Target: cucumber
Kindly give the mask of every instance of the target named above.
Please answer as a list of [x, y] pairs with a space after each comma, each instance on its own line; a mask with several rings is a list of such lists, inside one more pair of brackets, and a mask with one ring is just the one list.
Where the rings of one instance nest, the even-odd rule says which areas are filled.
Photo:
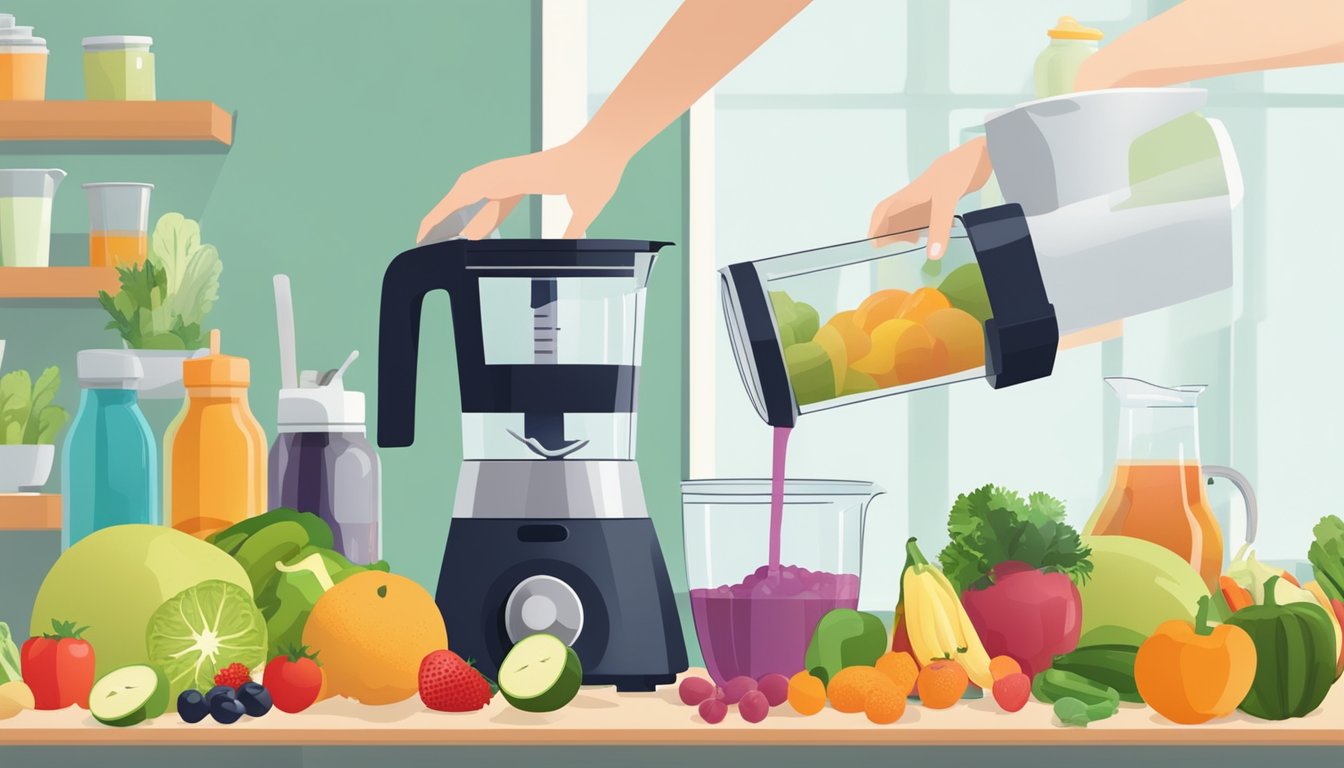
[[540, 633], [525, 637], [511, 649], [500, 668], [498, 683], [500, 692], [511, 705], [518, 709], [531, 712], [551, 712], [564, 707], [576, 696], [582, 683], [582, 668], [576, 653], [553, 635]]
[[1099, 645], [1079, 649], [1056, 658], [1052, 665], [1053, 669], [1071, 672], [1092, 681], [1116, 690], [1123, 702], [1141, 703], [1142, 699], [1137, 690], [1134, 674], [1135, 659], [1138, 651], [1137, 647], [1126, 645]]
[[117, 727], [125, 727], [160, 716], [167, 710], [169, 696], [169, 685], [164, 673], [154, 667], [146, 665], [132, 665], [113, 670], [98, 680], [92, 687], [89, 698], [89, 710], [96, 720], [106, 725]]
[[1047, 704], [1052, 704], [1063, 698], [1071, 698], [1076, 699], [1086, 705], [1091, 705], [1107, 702], [1118, 705], [1119, 693], [1109, 686], [1096, 682], [1074, 673], [1052, 668], [1036, 675], [1032, 685], [1032, 694], [1037, 700]]

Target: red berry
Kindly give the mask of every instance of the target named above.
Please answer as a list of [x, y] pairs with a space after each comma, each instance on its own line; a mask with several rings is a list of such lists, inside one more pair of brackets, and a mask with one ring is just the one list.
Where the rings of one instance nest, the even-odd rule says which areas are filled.
[[788, 694], [789, 678], [779, 673], [772, 673], [764, 676], [757, 682], [757, 690], [764, 694], [770, 707], [778, 706], [787, 700]]
[[724, 683], [723, 688], [723, 699], [725, 703], [730, 705], [738, 703], [747, 692], [756, 690], [757, 686], [756, 681], [750, 677], [745, 675], [741, 675], [731, 679]]
[[1026, 674], [1020, 672], [1007, 675], [994, 682], [992, 692], [994, 699], [1005, 712], [1017, 712], [1024, 707], [1030, 696], [1031, 680]]
[[695, 677], [687, 677], [680, 683], [678, 691], [681, 701], [688, 706], [696, 706], [706, 699], [713, 697], [716, 689], [713, 683], [703, 678]]
[[418, 678], [418, 688], [421, 700], [429, 709], [448, 712], [462, 712], [478, 710], [488, 704], [493, 694], [490, 684], [470, 663], [451, 651], [439, 650], [426, 655], [420, 666]]
[[217, 686], [227, 686], [235, 690], [244, 684], [252, 681], [249, 670], [244, 664], [234, 662], [222, 669], [214, 676], [214, 681]]
[[698, 710], [700, 717], [710, 724], [716, 724], [720, 722], [726, 717], [727, 711], [727, 706], [722, 699], [714, 698], [703, 700], [699, 705]]
[[769, 712], [770, 706], [764, 693], [758, 690], [753, 690], [744, 694], [738, 705], [739, 712], [745, 721], [752, 723], [758, 723], [764, 720]]

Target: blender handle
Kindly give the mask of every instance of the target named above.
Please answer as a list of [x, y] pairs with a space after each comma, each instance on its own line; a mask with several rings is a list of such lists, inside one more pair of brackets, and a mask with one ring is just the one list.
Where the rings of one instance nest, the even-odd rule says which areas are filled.
[[378, 444], [384, 447], [406, 447], [414, 442], [419, 337], [423, 300], [433, 290], [446, 290], [452, 295], [464, 272], [465, 252], [461, 241], [452, 240], [423, 246], [401, 253], [388, 264], [383, 280], [380, 311], [378, 377]]
[[1258, 508], [1255, 494], [1251, 483], [1244, 475], [1231, 467], [1216, 465], [1206, 465], [1202, 467], [1203, 474], [1209, 478], [1221, 478], [1229, 480], [1237, 489], [1243, 497], [1246, 509], [1246, 543], [1254, 542], [1258, 524]]

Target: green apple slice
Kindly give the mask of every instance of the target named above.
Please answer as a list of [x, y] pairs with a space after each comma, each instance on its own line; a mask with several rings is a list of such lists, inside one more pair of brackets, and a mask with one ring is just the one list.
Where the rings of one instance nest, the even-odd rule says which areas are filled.
[[119, 727], [129, 726], [162, 715], [166, 710], [168, 702], [168, 682], [162, 671], [146, 665], [133, 665], [117, 669], [100, 678], [94, 685], [90, 693], [89, 708], [94, 718], [103, 724]]
[[498, 684], [500, 691], [508, 702], [517, 709], [533, 712], [551, 712], [564, 707], [576, 696], [582, 683], [582, 668], [576, 653], [554, 635], [539, 633], [524, 638], [511, 649], [500, 668]]

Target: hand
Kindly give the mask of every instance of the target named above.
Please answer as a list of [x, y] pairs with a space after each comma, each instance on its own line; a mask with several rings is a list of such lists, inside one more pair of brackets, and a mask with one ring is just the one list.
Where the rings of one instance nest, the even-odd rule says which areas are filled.
[[985, 139], [980, 137], [961, 145], [935, 160], [923, 174], [903, 189], [883, 200], [875, 207], [870, 224], [869, 238], [877, 238], [878, 245], [904, 240], [913, 240], [912, 231], [927, 228], [927, 254], [930, 259], [939, 259], [946, 251], [957, 203], [965, 195], [982, 187], [992, 171]]
[[422, 242], [433, 227], [458, 210], [484, 199], [489, 201], [471, 220], [460, 234], [469, 239], [481, 239], [498, 227], [523, 197], [530, 194], [564, 195], [573, 213], [564, 235], [565, 239], [581, 237], [615, 192], [630, 157], [607, 147], [592, 146], [577, 138], [569, 143], [544, 151], [492, 161], [463, 173], [448, 193], [422, 220], [416, 242]]

